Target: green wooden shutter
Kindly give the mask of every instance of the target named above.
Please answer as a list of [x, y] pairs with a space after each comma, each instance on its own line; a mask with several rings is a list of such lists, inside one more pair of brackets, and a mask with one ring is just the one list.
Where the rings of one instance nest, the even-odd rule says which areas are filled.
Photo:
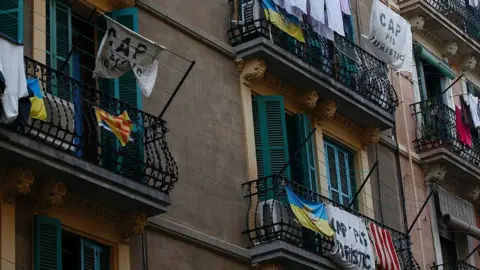
[[338, 146], [332, 143], [325, 141], [324, 144], [325, 156], [330, 197], [334, 202], [348, 206], [356, 189], [353, 167], [353, 155], [349, 152]]
[[23, 42], [23, 0], [0, 0], [0, 32], [16, 41]]
[[86, 239], [82, 238], [81, 241], [81, 270], [109, 270], [109, 250], [106, 248]]
[[[133, 140], [120, 150], [121, 153], [120, 168], [122, 174], [131, 179], [142, 181], [144, 180], [144, 168], [143, 164], [144, 156], [143, 137], [144, 131], [142, 130], [143, 126], [141, 115], [136, 115], [133, 110], [128, 112], [133, 124], [133, 131], [131, 136]], [[140, 89], [138, 85], [133, 71], [131, 71], [118, 78], [120, 79], [115, 79], [115, 93], [118, 93], [117, 98], [126, 103], [132, 107], [140, 109], [142, 108], [142, 98]], [[134, 32], [138, 32], [138, 12], [137, 8], [128, 8], [126, 9], [116, 10], [112, 12], [112, 18], [121, 24], [134, 31]]]
[[62, 270], [62, 256], [61, 233], [61, 224], [59, 220], [43, 216], [35, 216], [34, 239], [34, 270], [49, 270], [53, 269], [58, 270]]
[[[298, 160], [300, 161], [301, 167], [301, 173], [303, 182], [302, 185], [309, 188], [314, 191], [318, 191], [317, 186], [316, 168], [315, 149], [313, 141], [313, 134], [302, 148], [299, 154]], [[307, 115], [301, 114], [296, 115], [297, 121], [297, 131], [299, 135], [298, 138], [298, 146], [300, 146], [303, 141], [306, 140], [312, 129], [311, 123]]]
[[[253, 99], [253, 111], [257, 159], [258, 177], [270, 176], [281, 171], [289, 157], [288, 148], [285, 117], [284, 104], [282, 96], [255, 96]], [[287, 179], [290, 179], [290, 167], [288, 167], [283, 174]], [[268, 179], [267, 184], [267, 189], [272, 187], [272, 179]], [[267, 193], [268, 198], [273, 197], [273, 191]]]
[[[51, 0], [46, 1], [48, 10], [47, 15], [47, 21], [49, 24], [49, 35], [47, 35], [47, 52], [49, 56], [47, 63], [48, 66], [58, 71], [62, 68], [72, 48], [72, 36], [71, 13], [71, 6], [63, 0]], [[71, 93], [70, 84], [68, 78], [60, 77], [51, 78], [51, 87], [50, 91], [55, 95], [63, 99], [70, 101], [71, 99]], [[70, 58], [69, 61], [61, 72], [71, 77], [72, 73], [72, 61]]]

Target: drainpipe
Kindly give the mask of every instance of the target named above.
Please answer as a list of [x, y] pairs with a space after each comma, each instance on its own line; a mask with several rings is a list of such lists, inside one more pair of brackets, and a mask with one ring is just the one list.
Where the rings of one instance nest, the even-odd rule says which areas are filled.
[[[415, 202], [415, 207], [417, 214], [419, 210], [418, 201], [417, 199], [418, 197], [417, 189], [415, 183], [415, 176], [413, 166], [413, 159], [411, 153], [411, 141], [408, 129], [407, 130], [408, 125], [407, 116], [407, 109], [404, 100], [403, 90], [400, 73], [399, 71], [396, 72], [399, 85], [400, 102], [403, 110], [403, 118], [405, 127], [407, 144], [407, 153], [409, 161], [410, 167], [410, 171], [411, 179], [413, 187]], [[420, 237], [420, 243], [422, 262], [422, 266], [426, 266], [424, 250], [423, 237]], [[402, 184], [403, 186], [405, 178], [401, 178]], [[399, 148], [398, 140], [396, 137], [397, 143], [397, 148]], [[421, 232], [421, 223], [419, 223], [419, 229]], [[398, 155], [398, 159], [400, 159], [400, 155]], [[405, 200], [401, 203], [405, 204]], [[404, 226], [408, 227], [408, 223]], [[405, 211], [404, 215], [408, 214]], [[397, 135], [395, 129], [395, 136]]]

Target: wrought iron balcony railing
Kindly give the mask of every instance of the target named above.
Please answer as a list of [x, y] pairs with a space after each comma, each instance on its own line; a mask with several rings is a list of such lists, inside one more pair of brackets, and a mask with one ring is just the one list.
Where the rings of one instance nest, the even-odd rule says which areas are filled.
[[[388, 79], [386, 64], [345, 37], [335, 35], [335, 41], [333, 42], [319, 35], [313, 31], [309, 24], [301, 24], [305, 39], [305, 43], [299, 42], [266, 20], [261, 6], [261, 0], [229, 0], [231, 7], [231, 27], [227, 33], [232, 47], [261, 37], [266, 38], [275, 44], [316, 69], [340, 82], [355, 92], [379, 106], [389, 113], [393, 113], [398, 105], [398, 98], [394, 89]], [[241, 3], [236, 7], [236, 3]]]
[[480, 13], [477, 9], [466, 4], [469, 1], [461, 0], [425, 0], [426, 2], [455, 25], [458, 27], [469, 36], [479, 42], [480, 42]]
[[247, 219], [247, 229], [243, 232], [248, 236], [251, 247], [278, 241], [283, 241], [311, 252], [321, 255], [325, 255], [332, 251], [333, 245], [333, 240], [316, 233], [308, 229], [303, 228], [296, 219], [290, 207], [285, 188], [287, 186], [298, 195], [310, 201], [317, 202], [331, 203], [342, 209], [360, 217], [365, 222], [375, 222], [377, 225], [387, 229], [391, 232], [397, 254], [398, 254], [402, 269], [420, 269], [413, 257], [410, 247], [410, 240], [407, 234], [399, 232], [361, 214], [352, 209], [337, 203], [305, 187], [285, 178], [282, 175], [276, 174], [271, 176], [265, 177], [242, 184], [246, 193], [245, 198], [248, 198], [249, 204], [249, 213]]
[[454, 263], [446, 263], [441, 265], [437, 265], [430, 268], [432, 269], [440, 269], [459, 270], [480, 270], [480, 269], [467, 263], [463, 261], [458, 261]]
[[455, 111], [449, 107], [441, 99], [435, 98], [427, 100], [412, 104], [413, 115], [416, 119], [417, 125], [416, 139], [414, 141], [415, 147], [421, 152], [422, 152], [441, 147], [445, 148], [467, 161], [476, 166], [480, 165], [480, 138], [472, 138], [473, 148], [466, 147], [458, 138], [456, 128]]
[[[5, 127], [69, 154], [97, 165], [135, 181], [145, 184], [168, 194], [178, 179], [178, 169], [169, 149], [165, 137], [168, 131], [165, 121], [142, 111], [99, 90], [83, 83], [27, 57], [24, 57], [25, 63], [27, 78], [38, 78], [42, 88], [45, 92], [43, 99], [46, 107], [47, 117], [46, 121], [30, 119], [22, 123], [17, 123]], [[100, 128], [96, 119], [94, 107], [98, 107], [113, 115], [118, 115], [126, 110], [133, 124], [133, 129], [130, 142], [123, 148], [112, 133]], [[61, 98], [52, 94], [53, 92], [63, 93]]]

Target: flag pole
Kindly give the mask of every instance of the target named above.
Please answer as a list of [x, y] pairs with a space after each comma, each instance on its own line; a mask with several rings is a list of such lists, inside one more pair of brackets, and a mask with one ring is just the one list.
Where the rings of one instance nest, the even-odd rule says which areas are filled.
[[174, 91], [167, 102], [165, 106], [161, 112], [159, 116], [159, 118], [162, 118], [164, 114], [170, 105], [172, 101], [176, 95], [178, 91], [183, 84], [186, 78], [187, 77], [194, 66], [196, 62], [194, 61], [192, 61], [188, 69], [184, 75]]
[[352, 208], [351, 207], [354, 203], [370, 177], [374, 170], [378, 165], [378, 160], [377, 160], [370, 170], [368, 174], [364, 180], [362, 184], [355, 194], [355, 195], [348, 206], [348, 208]]

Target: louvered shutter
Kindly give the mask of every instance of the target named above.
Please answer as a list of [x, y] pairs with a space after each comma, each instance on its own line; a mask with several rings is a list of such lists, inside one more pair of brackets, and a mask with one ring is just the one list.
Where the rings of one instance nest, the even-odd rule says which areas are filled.
[[[144, 181], [144, 169], [143, 162], [144, 158], [143, 135], [144, 133], [142, 129], [143, 125], [141, 115], [138, 115], [137, 111], [131, 110], [128, 112], [133, 124], [134, 131], [131, 136], [134, 142], [130, 142], [120, 150], [121, 158], [120, 162], [121, 164], [119, 169], [124, 176], [139, 181]], [[132, 71], [131, 71], [118, 78], [115, 83], [117, 98], [131, 106], [131, 107], [141, 109], [142, 105], [142, 98], [140, 89], [137, 83], [136, 78]], [[116, 10], [112, 12], [112, 18], [121, 24], [138, 33], [138, 10], [135, 8], [128, 8], [126, 9]]]
[[70, 101], [71, 99], [71, 90], [69, 81], [67, 77], [71, 77], [72, 73], [72, 61], [70, 58], [68, 62], [64, 67], [64, 64], [72, 48], [71, 6], [63, 0], [51, 0], [46, 1], [47, 7], [47, 25], [49, 30], [49, 34], [47, 34], [47, 53], [50, 57], [47, 57], [47, 65], [52, 68], [68, 76], [63, 78], [63, 76], [50, 78], [51, 88], [46, 90], [65, 100]]
[[81, 270], [109, 270], [109, 250], [106, 248], [86, 239], [82, 238], [81, 241]]
[[[300, 164], [302, 183], [304, 186], [314, 191], [317, 191], [316, 163], [315, 154], [315, 149], [312, 136], [304, 145], [301, 149], [300, 153], [296, 160], [299, 160]], [[296, 117], [298, 137], [297, 148], [304, 142], [310, 133], [312, 129], [311, 123], [307, 115], [301, 114], [297, 114]]]
[[[253, 99], [253, 111], [256, 147], [258, 174], [259, 177], [268, 176], [280, 172], [288, 160], [289, 155], [288, 150], [284, 105], [283, 96], [255, 96]], [[283, 175], [290, 180], [290, 169], [288, 166]], [[272, 187], [271, 178], [267, 183], [267, 189]], [[269, 199], [273, 194], [271, 191], [266, 195]]]
[[330, 198], [334, 201], [343, 205], [348, 206], [356, 189], [353, 167], [353, 157], [351, 153], [332, 143], [325, 141], [324, 146], [327, 174], [327, 181], [328, 179]]
[[16, 41], [23, 42], [23, 0], [0, 0], [0, 32], [7, 36]]
[[62, 270], [62, 256], [61, 233], [61, 224], [59, 220], [43, 216], [35, 216], [34, 239], [34, 270]]

